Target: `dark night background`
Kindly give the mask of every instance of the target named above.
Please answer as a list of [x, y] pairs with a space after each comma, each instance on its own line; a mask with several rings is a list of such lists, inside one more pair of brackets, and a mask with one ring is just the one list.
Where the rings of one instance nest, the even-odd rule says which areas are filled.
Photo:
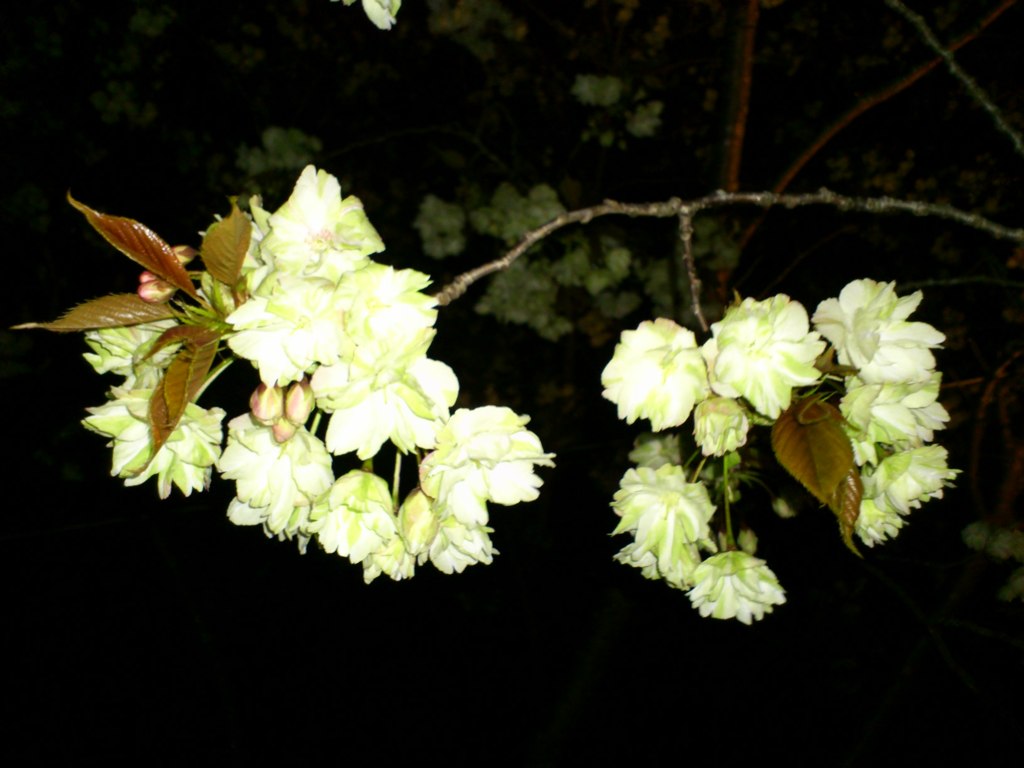
[[[600, 396], [599, 377], [619, 331], [649, 316], [648, 306], [615, 323], [590, 316], [577, 295], [559, 299], [578, 330], [554, 343], [472, 311], [483, 286], [441, 312], [433, 355], [453, 365], [467, 405], [501, 402], [534, 417], [531, 426], [558, 456], [537, 503], [491, 510], [497, 560], [450, 577], [423, 566], [410, 582], [362, 584], [361, 568], [315, 550], [306, 555], [226, 520], [232, 484], [216, 480], [209, 493], [158, 501], [153, 482], [128, 490], [109, 474], [110, 451], [78, 422], [112, 384], [87, 367], [79, 335], [0, 331], [6, 435], [0, 589], [5, 609], [0, 756], [7, 765], [83, 762], [182, 764], [202, 755], [227, 766], [318, 759], [538, 765], [714, 759], [725, 765], [778, 756], [795, 765], [941, 764], [1008, 765], [1024, 750], [1021, 604], [995, 599], [1012, 568], [965, 549], [959, 530], [980, 516], [1018, 527], [1024, 464], [1019, 398], [1024, 255], [1019, 246], [942, 220], [803, 209], [769, 214], [732, 209], [709, 215], [736, 237], [756, 224], [737, 262], [703, 266], [709, 313], [730, 296], [787, 293], [811, 307], [854, 278], [867, 276], [926, 291], [919, 317], [948, 333], [940, 361], [951, 428], [937, 437], [962, 473], [957, 487], [915, 513], [899, 538], [857, 560], [841, 545], [831, 513], [809, 506], [794, 520], [778, 520], [755, 488], [741, 502], [789, 601], [755, 626], [700, 619], [684, 595], [614, 562], [612, 498], [634, 435]], [[451, 263], [426, 259], [412, 223], [423, 195], [549, 183], [570, 206], [699, 196], [728, 184], [722, 135], [737, 120], [736, 49], [751, 4], [737, 0], [629, 4], [608, 0], [405, 3], [395, 30], [378, 32], [358, 8], [324, 1], [169, 3], [41, 3], [0, 12], [0, 123], [3, 178], [0, 205], [6, 248], [3, 326], [51, 318], [82, 299], [134, 288], [136, 267], [101, 242], [65, 200], [66, 191], [97, 209], [141, 220], [172, 243], [193, 242], [231, 195], [262, 191], [270, 208], [284, 201], [301, 165], [255, 173], [237, 162], [240, 146], [257, 147], [267, 127], [297, 128], [322, 142], [307, 158], [338, 176], [346, 193], [358, 194], [388, 247], [381, 261], [431, 272], [438, 284], [501, 253], [499, 242], [479, 236]], [[902, 81], [933, 57], [908, 25], [878, 0], [853, 3], [765, 1], [758, 16], [740, 190], [769, 189], [828, 126]], [[1021, 227], [1023, 158], [941, 66], [866, 110], [816, 152], [788, 187], [943, 202]], [[1009, 1], [916, 3], [945, 43], [972, 35], [956, 57], [1019, 130], [1024, 129], [1023, 8]], [[613, 74], [665, 105], [660, 133], [607, 148], [581, 137], [589, 122], [613, 131], [616, 118], [581, 106], [569, 93], [577, 74]], [[617, 233], [640, 259], [671, 251], [673, 232], [664, 221], [600, 221], [592, 229]], [[243, 410], [252, 379], [239, 365], [209, 395], [232, 416]]]

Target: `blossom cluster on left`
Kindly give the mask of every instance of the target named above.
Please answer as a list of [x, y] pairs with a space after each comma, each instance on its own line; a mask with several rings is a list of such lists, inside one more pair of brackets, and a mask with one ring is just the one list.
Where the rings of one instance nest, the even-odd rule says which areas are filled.
[[[84, 331], [90, 351], [84, 356], [96, 371], [121, 377], [104, 404], [90, 409], [84, 426], [108, 438], [114, 456], [112, 473], [134, 486], [156, 476], [161, 499], [175, 486], [186, 496], [209, 487], [214, 469], [236, 485], [227, 516], [238, 525], [261, 525], [268, 536], [296, 541], [303, 552], [310, 540], [362, 566], [366, 582], [381, 574], [400, 580], [428, 561], [446, 574], [492, 560], [488, 503], [508, 505], [536, 499], [541, 482], [534, 469], [554, 464], [523, 416], [497, 406], [452, 411], [460, 385], [449, 366], [428, 356], [437, 314], [436, 299], [423, 292], [430, 282], [425, 273], [383, 265], [370, 258], [385, 247], [356, 196], [343, 196], [337, 178], [309, 166], [302, 172], [289, 199], [272, 213], [253, 197], [245, 214], [236, 205], [205, 232], [200, 250], [170, 246], [138, 221], [103, 214], [71, 199], [100, 235], [144, 268], [135, 294], [116, 294], [79, 305], [54, 322], [25, 324], [57, 331]], [[259, 379], [245, 412], [229, 420], [224, 444], [224, 409], [196, 404], [210, 382], [233, 360], [249, 361]], [[401, 458], [411, 454], [419, 465], [417, 485], [404, 491], [399, 487]], [[375, 474], [374, 461], [388, 444], [396, 461], [390, 482]], [[335, 459], [349, 456], [350, 470], [335, 477]], [[185, 269], [198, 255], [205, 269]]]

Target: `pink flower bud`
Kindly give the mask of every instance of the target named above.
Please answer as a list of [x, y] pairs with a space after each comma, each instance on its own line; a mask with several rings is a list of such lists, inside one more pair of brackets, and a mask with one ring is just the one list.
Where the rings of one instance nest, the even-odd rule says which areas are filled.
[[140, 283], [137, 292], [138, 296], [145, 302], [154, 304], [167, 302], [175, 292], [176, 288], [168, 283], [149, 272], [143, 272], [140, 276], [139, 281]]
[[276, 442], [280, 444], [288, 441], [296, 432], [299, 427], [283, 419], [278, 421], [273, 425], [272, 430], [273, 436]]
[[254, 420], [266, 426], [274, 425], [283, 414], [283, 391], [278, 387], [269, 387], [261, 382], [250, 398], [250, 407]]
[[309, 380], [304, 377], [289, 387], [284, 404], [284, 416], [290, 422], [298, 426], [304, 425], [314, 406], [315, 401]]

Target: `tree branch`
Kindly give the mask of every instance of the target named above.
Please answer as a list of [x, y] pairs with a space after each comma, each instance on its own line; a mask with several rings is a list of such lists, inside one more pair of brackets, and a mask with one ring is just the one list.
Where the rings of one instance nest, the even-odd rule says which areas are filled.
[[888, 7], [902, 16], [914, 27], [923, 40], [946, 64], [951, 74], [962, 83], [968, 93], [992, 118], [998, 130], [1010, 138], [1018, 155], [1024, 157], [1024, 139], [1021, 134], [1009, 125], [1001, 111], [974, 80], [956, 62], [952, 54], [952, 49], [945, 48], [936, 37], [923, 18], [909, 9], [901, 0], [883, 0]]
[[723, 141], [724, 153], [718, 185], [730, 193], [739, 190], [739, 178], [746, 128], [748, 119], [754, 52], [754, 43], [761, 0], [748, 0], [736, 37], [731, 90], [726, 112], [726, 134]]
[[1024, 228], [1012, 228], [991, 221], [979, 215], [945, 205], [885, 197], [864, 198], [847, 196], [823, 188], [816, 192], [803, 194], [779, 194], [772, 192], [718, 192], [688, 201], [675, 198], [655, 203], [624, 203], [608, 199], [597, 205], [563, 213], [545, 224], [527, 232], [517, 245], [500, 258], [459, 275], [435, 295], [441, 307], [461, 297], [474, 282], [488, 275], [505, 269], [534, 245], [556, 231], [572, 224], [585, 224], [598, 217], [608, 215], [661, 218], [680, 217], [680, 233], [684, 247], [684, 259], [689, 258], [687, 272], [698, 318], [702, 317], [699, 305], [700, 282], [691, 266], [692, 254], [686, 255], [688, 238], [686, 227], [694, 215], [704, 210], [746, 205], [764, 208], [778, 207], [793, 208], [816, 205], [829, 206], [842, 211], [887, 214], [901, 213], [945, 219], [986, 233], [995, 238], [1024, 244]]
[[[909, 87], [941, 63], [941, 58], [935, 58], [912, 72], [901, 80], [861, 100], [846, 113], [827, 127], [819, 136], [786, 170], [773, 187], [773, 192], [782, 193], [795, 177], [820, 150], [840, 132], [860, 116], [874, 107], [886, 101]], [[1002, 13], [1015, 4], [1018, 0], [1005, 0], [999, 6], [977, 24], [975, 28], [962, 36], [948, 46], [948, 51], [953, 52], [975, 39], [981, 32], [995, 21]]]

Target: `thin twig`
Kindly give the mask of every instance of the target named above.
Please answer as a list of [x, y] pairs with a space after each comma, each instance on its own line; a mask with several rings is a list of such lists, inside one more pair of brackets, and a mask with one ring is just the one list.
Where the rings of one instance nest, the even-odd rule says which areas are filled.
[[[819, 136], [787, 169], [773, 187], [773, 191], [780, 193], [785, 190], [793, 179], [819, 151], [839, 133], [864, 113], [886, 101], [909, 87], [941, 63], [941, 58], [936, 58], [921, 66], [899, 81], [861, 100], [842, 116], [827, 127]], [[955, 51], [972, 41], [1010, 7], [1016, 4], [1017, 0], [1006, 0], [983, 19], [969, 32], [965, 34], [949, 45], [947, 50], [951, 52]]]
[[693, 228], [692, 223], [692, 214], [689, 210], [684, 208], [678, 213], [679, 225], [679, 231], [683, 252], [683, 260], [690, 287], [692, 308], [701, 328], [706, 334], [710, 329], [702, 310], [700, 298], [701, 288], [701, 282], [697, 274], [692, 247]]
[[[945, 219], [986, 233], [995, 238], [1024, 243], [1024, 228], [1011, 228], [991, 221], [979, 215], [945, 205], [885, 197], [862, 198], [843, 195], [823, 188], [814, 193], [796, 194], [778, 194], [771, 192], [717, 192], [689, 201], [674, 198], [658, 203], [625, 203], [607, 200], [597, 205], [564, 213], [541, 226], [526, 233], [517, 245], [500, 258], [461, 274], [435, 295], [441, 307], [463, 295], [474, 282], [490, 274], [506, 269], [531, 247], [557, 230], [576, 223], [585, 224], [598, 217], [608, 215], [662, 218], [684, 214], [691, 217], [700, 211], [730, 206], [749, 205], [767, 208], [780, 206], [790, 208], [817, 205], [829, 206], [844, 211], [877, 214], [901, 213]], [[700, 292], [699, 282], [694, 289], [695, 273], [691, 277], [691, 291]]]
[[909, 9], [901, 0], [884, 0], [887, 6], [905, 18], [916, 30], [928, 47], [942, 58], [952, 75], [961, 82], [969, 94], [992, 118], [998, 130], [1010, 138], [1018, 155], [1024, 157], [1024, 137], [1008, 124], [1002, 112], [992, 101], [971, 76], [958, 65], [952, 55], [952, 51], [941, 44], [923, 18]]
[[[875, 93], [860, 100], [849, 110], [826, 127], [812, 143], [807, 146], [782, 174], [773, 187], [773, 191], [780, 194], [785, 191], [793, 180], [814, 157], [837, 135], [863, 114], [907, 89], [940, 64], [942, 59], [937, 57], [922, 65], [900, 80]], [[948, 45], [947, 51], [953, 52], [972, 41], [1008, 9], [1016, 4], [1017, 0], [1005, 0], [968, 32]], [[739, 247], [742, 252], [760, 226], [764, 217], [762, 216], [749, 225], [739, 239]]]

